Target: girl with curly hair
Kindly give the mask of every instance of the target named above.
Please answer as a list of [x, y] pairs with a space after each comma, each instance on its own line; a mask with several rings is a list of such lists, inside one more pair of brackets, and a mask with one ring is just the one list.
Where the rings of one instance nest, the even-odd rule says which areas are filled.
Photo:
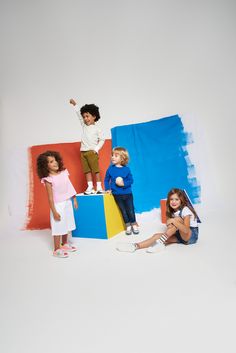
[[[100, 170], [98, 161], [99, 159], [99, 151], [102, 147], [105, 141], [103, 133], [96, 123], [100, 118], [99, 107], [94, 104], [87, 104], [81, 107], [80, 111], [77, 104], [74, 99], [70, 99], [70, 102], [74, 107], [76, 113], [79, 118], [82, 127], [81, 146], [80, 150], [81, 152], [81, 158], [82, 168], [86, 178], [87, 184], [87, 188], [84, 193], [85, 195], [98, 194], [102, 194], [103, 192], [101, 181]], [[95, 175], [96, 183], [96, 192], [93, 184], [93, 175]]]
[[68, 171], [64, 167], [62, 158], [58, 152], [54, 151], [46, 151], [38, 156], [37, 161], [37, 174], [46, 188], [50, 209], [50, 221], [52, 233], [54, 240], [54, 248], [53, 255], [60, 258], [68, 257], [68, 252], [73, 252], [77, 250], [75, 246], [68, 243], [68, 233], [76, 228], [75, 225], [72, 203], [71, 199], [73, 199], [75, 209], [77, 209], [78, 205], [76, 197], [76, 192], [70, 180]]

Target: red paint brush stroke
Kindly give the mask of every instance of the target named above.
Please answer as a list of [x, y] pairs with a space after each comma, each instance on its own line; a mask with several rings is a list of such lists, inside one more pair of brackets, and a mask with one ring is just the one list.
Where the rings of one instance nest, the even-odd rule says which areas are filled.
[[[73, 143], [67, 143], [51, 144], [35, 146], [29, 148], [29, 179], [30, 181], [28, 211], [25, 229], [29, 230], [44, 229], [50, 228], [49, 215], [49, 206], [47, 196], [44, 185], [40, 181], [37, 175], [36, 168], [36, 163], [38, 155], [48, 150], [58, 151], [61, 155], [63, 159], [64, 165], [68, 170], [70, 175], [70, 179], [78, 194], [82, 192], [86, 189], [86, 182], [85, 177], [82, 171], [80, 156], [80, 142], [75, 142]], [[105, 141], [104, 145], [99, 153], [99, 161], [101, 178], [104, 180], [106, 170], [110, 164], [111, 150], [111, 139]]]

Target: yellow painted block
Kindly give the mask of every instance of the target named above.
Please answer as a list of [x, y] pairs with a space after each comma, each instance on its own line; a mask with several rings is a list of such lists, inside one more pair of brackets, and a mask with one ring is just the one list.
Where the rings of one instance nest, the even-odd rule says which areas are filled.
[[108, 239], [121, 232], [125, 230], [125, 227], [122, 216], [118, 207], [114, 199], [113, 195], [105, 194], [104, 197], [104, 205], [105, 217], [107, 232], [107, 237]]

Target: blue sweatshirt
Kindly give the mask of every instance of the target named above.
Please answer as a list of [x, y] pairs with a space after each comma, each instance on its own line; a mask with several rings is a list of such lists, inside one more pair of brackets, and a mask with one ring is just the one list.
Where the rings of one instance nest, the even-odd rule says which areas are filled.
[[[112, 193], [117, 195], [124, 194], [128, 194], [132, 193], [131, 186], [133, 182], [133, 178], [131, 173], [129, 167], [125, 166], [119, 167], [112, 165], [107, 169], [104, 182], [105, 186], [105, 190], [112, 190]], [[123, 178], [124, 186], [120, 186], [116, 185], [115, 181], [117, 177], [121, 177]]]

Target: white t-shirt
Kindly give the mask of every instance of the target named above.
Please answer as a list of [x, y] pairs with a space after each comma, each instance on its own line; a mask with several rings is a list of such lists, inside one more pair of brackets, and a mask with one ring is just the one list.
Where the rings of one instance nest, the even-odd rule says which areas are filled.
[[187, 216], [190, 216], [190, 227], [198, 227], [197, 220], [197, 219], [194, 215], [192, 211], [186, 206], [182, 209], [182, 212], [179, 210], [174, 213], [174, 217], [179, 217], [181, 212], [181, 216], [183, 219]]
[[83, 119], [79, 111], [79, 109], [77, 105], [74, 108], [79, 119], [82, 127], [81, 146], [80, 150], [82, 151], [86, 151], [93, 150], [97, 152], [100, 150], [103, 145], [105, 141], [105, 138], [102, 131], [96, 124], [88, 125], [85, 124]]

